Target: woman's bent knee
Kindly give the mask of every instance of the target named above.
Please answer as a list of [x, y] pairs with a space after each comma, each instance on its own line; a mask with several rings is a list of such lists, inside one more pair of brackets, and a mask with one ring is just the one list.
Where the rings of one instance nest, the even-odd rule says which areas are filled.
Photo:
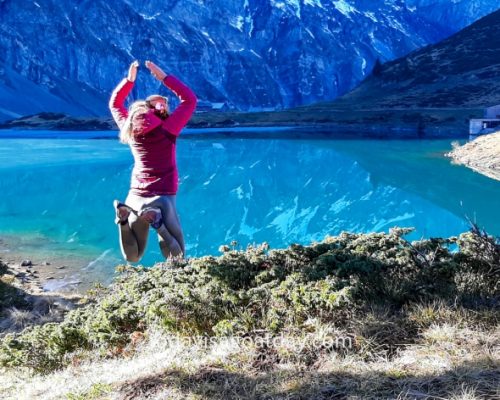
[[166, 258], [183, 256], [183, 252], [181, 247], [178, 242], [174, 239], [170, 240], [167, 242], [163, 239], [160, 237], [160, 241], [159, 242], [161, 251], [164, 257]]

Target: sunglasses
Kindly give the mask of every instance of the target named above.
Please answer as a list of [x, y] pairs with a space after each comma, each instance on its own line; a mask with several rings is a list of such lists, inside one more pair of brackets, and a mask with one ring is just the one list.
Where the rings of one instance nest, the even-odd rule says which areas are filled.
[[161, 102], [157, 102], [154, 106], [155, 109], [158, 110], [165, 110], [167, 106], [166, 105], [165, 103]]

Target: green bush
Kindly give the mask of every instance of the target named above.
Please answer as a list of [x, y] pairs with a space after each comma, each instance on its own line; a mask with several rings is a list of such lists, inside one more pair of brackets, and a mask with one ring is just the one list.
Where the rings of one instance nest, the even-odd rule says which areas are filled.
[[74, 352], [91, 350], [105, 354], [111, 349], [126, 346], [133, 331], [146, 331], [150, 325], [162, 326], [165, 330], [185, 335], [196, 334], [213, 335], [250, 334], [257, 330], [277, 333], [285, 329], [303, 329], [308, 318], [315, 318], [323, 322], [342, 325], [348, 316], [370, 305], [378, 304], [398, 310], [409, 304], [443, 299], [459, 303], [498, 304], [500, 246], [496, 240], [476, 231], [445, 239], [431, 239], [410, 243], [403, 238], [411, 230], [395, 228], [389, 233], [354, 234], [345, 233], [308, 246], [294, 244], [286, 249], [269, 250], [268, 245], [252, 246], [243, 251], [221, 246], [222, 256], [211, 256], [159, 264], [150, 269], [122, 267], [122, 273], [111, 288], [101, 292], [95, 300], [84, 307], [69, 312], [63, 322], [28, 328], [20, 334], [9, 334], [3, 338], [0, 348], [0, 364], [7, 367], [25, 366], [40, 372], [53, 370], [66, 364]]

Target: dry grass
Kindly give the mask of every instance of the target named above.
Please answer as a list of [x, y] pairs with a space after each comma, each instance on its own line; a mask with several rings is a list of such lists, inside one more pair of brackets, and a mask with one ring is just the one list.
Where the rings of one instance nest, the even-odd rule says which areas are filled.
[[[355, 346], [350, 349], [343, 349], [313, 346], [313, 342], [331, 336], [344, 336], [345, 332], [311, 319], [308, 334], [291, 333], [274, 345], [264, 346], [261, 342], [237, 341], [226, 338], [207, 344], [176, 340], [156, 327], [144, 336], [138, 335], [130, 346], [118, 357], [105, 360], [83, 361], [88, 355], [74, 355], [72, 365], [58, 372], [45, 376], [33, 376], [28, 373], [8, 372], [2, 380], [0, 395], [10, 399], [207, 399], [460, 399], [498, 399], [499, 392], [500, 330], [487, 315], [473, 318], [468, 310], [447, 308], [442, 304], [435, 303], [411, 309], [409, 315], [420, 328], [419, 339], [413, 343], [399, 344], [392, 354], [373, 348], [367, 361], [366, 348], [359, 344], [371, 341], [376, 344], [381, 340], [370, 335], [381, 336], [393, 330], [397, 338], [401, 335], [396, 326], [383, 321], [383, 316], [390, 319], [390, 315], [377, 308], [366, 316], [365, 323], [358, 322]], [[382, 330], [373, 329], [376, 317], [382, 318], [377, 326]], [[363, 331], [367, 337], [359, 336]]]
[[0, 330], [9, 330], [18, 331], [23, 329], [28, 326], [33, 324], [36, 320], [40, 318], [40, 314], [27, 310], [18, 309], [15, 307], [11, 307], [5, 311], [5, 318], [1, 320], [0, 326]]
[[41, 325], [50, 322], [58, 322], [62, 320], [66, 312], [75, 308], [75, 304], [79, 297], [78, 295], [73, 298], [65, 298], [56, 294], [41, 294], [37, 295], [27, 295], [25, 298], [29, 305], [29, 309], [24, 308], [12, 307], [7, 308], [2, 314], [0, 322], [0, 332], [4, 333], [13, 332], [20, 332], [26, 327], [36, 325]]
[[447, 156], [451, 157], [455, 163], [465, 165], [470, 168], [493, 179], [500, 180], [500, 131], [486, 135], [480, 136], [473, 141], [469, 142], [462, 146], [454, 146], [453, 149]]

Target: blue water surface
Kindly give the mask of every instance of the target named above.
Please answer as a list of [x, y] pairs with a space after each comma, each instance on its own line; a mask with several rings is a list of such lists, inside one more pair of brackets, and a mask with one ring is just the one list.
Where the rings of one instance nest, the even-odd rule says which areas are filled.
[[[177, 197], [178, 210], [185, 235], [188, 256], [217, 255], [219, 246], [236, 240], [241, 248], [253, 243], [268, 242], [272, 248], [282, 248], [294, 243], [307, 244], [344, 231], [360, 232], [387, 231], [394, 226], [415, 227], [409, 239], [456, 235], [468, 229], [468, 217], [492, 234], [500, 236], [500, 183], [460, 166], [454, 165], [443, 154], [451, 149], [451, 140], [387, 140], [331, 138], [289, 139], [283, 130], [281, 138], [264, 138], [245, 136], [190, 134], [179, 137], [177, 148], [180, 187]], [[124, 200], [127, 194], [133, 161], [128, 147], [119, 143], [114, 132], [71, 133], [63, 132], [45, 132], [3, 131], [0, 135], [0, 236], [23, 238], [23, 252], [45, 252], [47, 256], [64, 253], [82, 259], [82, 267], [88, 276], [111, 277], [115, 265], [123, 261], [120, 253], [112, 203], [115, 198]], [[151, 230], [146, 254], [141, 263], [149, 265], [162, 260], [155, 232]]]

